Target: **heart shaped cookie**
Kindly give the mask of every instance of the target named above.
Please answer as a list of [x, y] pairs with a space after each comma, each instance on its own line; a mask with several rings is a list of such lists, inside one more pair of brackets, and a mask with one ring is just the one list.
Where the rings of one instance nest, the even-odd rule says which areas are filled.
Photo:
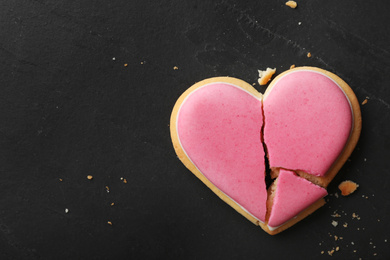
[[[327, 193], [325, 189], [354, 149], [360, 134], [361, 122], [359, 105], [353, 92], [345, 82], [332, 73], [314, 67], [301, 67], [284, 72], [273, 80], [263, 96], [249, 84], [241, 80], [228, 77], [220, 77], [207, 79], [197, 83], [184, 92], [176, 103], [171, 116], [171, 137], [177, 155], [187, 168], [192, 172], [217, 195], [254, 224], [259, 225], [270, 234], [276, 234], [293, 225], [326, 203], [323, 198]], [[275, 179], [267, 190], [265, 181], [267, 160], [271, 169], [271, 177]]]

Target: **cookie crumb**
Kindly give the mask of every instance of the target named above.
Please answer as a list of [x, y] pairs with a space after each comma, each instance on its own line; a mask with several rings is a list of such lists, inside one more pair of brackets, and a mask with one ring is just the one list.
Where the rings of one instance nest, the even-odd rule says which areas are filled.
[[180, 69], [176, 66], [173, 67], [174, 70], [177, 70]]
[[338, 223], [337, 221], [332, 221], [332, 225], [335, 227], [337, 227]]
[[343, 225], [343, 227], [346, 227], [344, 228], [348, 227], [348, 223], [345, 222]]
[[105, 186], [107, 193], [111, 192], [110, 191], [109, 187], [107, 186]]
[[258, 70], [259, 74], [258, 84], [259, 83], [261, 85], [266, 85], [270, 80], [273, 74], [275, 74], [276, 70], [276, 68], [272, 69], [270, 68], [268, 68], [264, 71]]
[[347, 196], [353, 193], [359, 186], [359, 185], [352, 181], [348, 180], [341, 182], [338, 187], [340, 189], [341, 193], [343, 196]]
[[94, 179], [93, 178], [93, 176], [91, 175], [87, 175], [87, 179], [90, 180]]
[[109, 205], [114, 206], [116, 204], [113, 202]]
[[335, 251], [333, 248], [330, 252], [329, 250], [328, 253], [331, 257]]
[[62, 182], [64, 180], [61, 178], [59, 178], [59, 181]]
[[307, 55], [308, 59], [309, 58], [312, 56], [310, 52], [308, 52]]
[[321, 251], [321, 254], [324, 254], [324, 251]]
[[338, 240], [338, 236], [336, 235], [334, 237], [336, 242]]
[[285, 3], [285, 5], [291, 7], [289, 8], [295, 9], [297, 7], [297, 3], [294, 1], [289, 1]]
[[353, 212], [352, 217], [354, 220], [355, 218], [359, 220], [360, 220], [360, 218], [355, 212], [354, 214]]
[[108, 224], [112, 226], [112, 222], [111, 221], [107, 221]]
[[290, 70], [291, 69], [295, 68], [295, 64], [294, 64], [290, 66]]
[[339, 251], [340, 248], [337, 246], [335, 250], [335, 251]]
[[360, 104], [364, 105], [368, 103], [368, 99], [367, 98]]
[[123, 179], [123, 183], [125, 183], [126, 185], [127, 181], [126, 179], [125, 179]]

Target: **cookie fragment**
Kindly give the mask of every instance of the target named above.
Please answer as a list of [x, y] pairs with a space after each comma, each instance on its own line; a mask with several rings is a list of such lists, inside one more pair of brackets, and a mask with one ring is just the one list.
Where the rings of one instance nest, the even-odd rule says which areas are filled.
[[359, 186], [359, 185], [352, 181], [348, 180], [341, 182], [340, 185], [337, 187], [340, 189], [341, 193], [343, 196], [347, 196], [353, 193]]
[[297, 7], [297, 3], [294, 1], [289, 1], [285, 3], [285, 5], [291, 7], [289, 8], [295, 9]]
[[258, 84], [259, 83], [261, 85], [266, 85], [270, 80], [272, 76], [276, 71], [276, 68], [273, 69], [269, 68], [268, 68], [264, 71], [258, 70], [259, 74]]

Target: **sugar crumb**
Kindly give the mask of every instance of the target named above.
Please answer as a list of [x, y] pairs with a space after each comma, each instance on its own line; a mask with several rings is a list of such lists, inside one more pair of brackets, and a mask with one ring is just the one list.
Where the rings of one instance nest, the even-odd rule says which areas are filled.
[[337, 227], [338, 223], [337, 221], [332, 221], [332, 225], [335, 227]]
[[107, 193], [111, 192], [110, 191], [109, 187], [107, 186], [105, 186]]
[[321, 251], [321, 254], [324, 254], [324, 251]]
[[70, 211], [69, 210], [68, 208], [65, 208], [65, 212], [66, 214]]
[[114, 57], [111, 59], [115, 61], [117, 59]]

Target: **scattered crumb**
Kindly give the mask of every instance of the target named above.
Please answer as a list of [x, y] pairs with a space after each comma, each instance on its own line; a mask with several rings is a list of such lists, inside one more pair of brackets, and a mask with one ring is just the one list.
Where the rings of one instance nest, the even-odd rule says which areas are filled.
[[337, 227], [338, 223], [337, 221], [332, 221], [332, 225], [335, 227]]
[[59, 178], [59, 181], [62, 182], [64, 180], [61, 178]]
[[295, 9], [297, 7], [297, 3], [294, 1], [289, 1], [285, 3], [285, 5], [291, 7], [289, 8]]
[[378, 254], [376, 253], [372, 254], [375, 256]]
[[174, 70], [178, 70], [178, 67], [176, 66], [173, 67]]
[[145, 63], [142, 61], [139, 63], [142, 65]]
[[380, 222], [380, 219], [378, 219], [378, 222]]
[[337, 246], [335, 250], [335, 251], [339, 251], [340, 248]]
[[345, 222], [343, 225], [343, 227], [346, 227], [344, 228], [348, 227], [348, 223]]
[[356, 251], [358, 250], [353, 250], [354, 253], [358, 252]]
[[368, 100], [367, 98], [360, 104], [364, 105], [367, 104]]
[[354, 245], [354, 242], [351, 242], [352, 245]]
[[360, 220], [360, 218], [357, 214], [353, 213], [352, 216], [353, 219], [357, 218], [356, 219]]
[[65, 212], [66, 214], [70, 211], [69, 210], [68, 208], [65, 208]]
[[87, 178], [88, 180], [92, 180], [93, 178], [93, 176], [92, 175], [88, 175]]
[[123, 179], [123, 183], [127, 183], [127, 180], [125, 179]]
[[312, 56], [310, 52], [308, 52], [307, 55], [308, 59], [309, 58]]
[[330, 252], [329, 250], [328, 253], [331, 257], [335, 251], [333, 248]]
[[334, 237], [336, 242], [338, 240], [338, 236], [336, 235]]
[[115, 61], [117, 59], [114, 57], [111, 59]]
[[353, 193], [359, 186], [359, 185], [352, 181], [348, 180], [346, 180], [339, 184], [338, 188], [340, 189], [341, 193], [343, 196], [347, 196]]
[[339, 237], [340, 240], [344, 239], [342, 238], [344, 237]]
[[321, 251], [321, 254], [324, 254], [324, 251]]
[[387, 239], [385, 239], [384, 242], [387, 243]]
[[337, 192], [335, 194], [336, 199], [337, 198], [339, 198], [339, 196]]
[[257, 84], [255, 83], [251, 84], [254, 86]]
[[291, 69], [295, 68], [295, 64], [294, 64], [290, 66], [290, 70]]
[[124, 178], [122, 177], [120, 177], [120, 179], [122, 182]]
[[301, 25], [303, 23], [299, 22], [298, 21], [298, 25]]
[[107, 193], [111, 192], [110, 191], [109, 187], [107, 186], [105, 186]]
[[268, 68], [264, 71], [258, 70], [259, 74], [258, 84], [259, 83], [261, 85], [266, 85], [269, 81], [274, 73], [276, 72], [276, 68], [273, 69], [269, 68]]
[[341, 217], [341, 215], [335, 212], [334, 213], [334, 214], [330, 216], [335, 217]]
[[107, 221], [108, 224], [112, 226], [112, 222], [111, 221]]
[[125, 65], [124, 63], [124, 67], [127, 67], [128, 66], [127, 62]]
[[364, 158], [364, 162], [368, 161], [366, 160], [368, 159]]
[[116, 204], [113, 202], [109, 205], [114, 206]]

